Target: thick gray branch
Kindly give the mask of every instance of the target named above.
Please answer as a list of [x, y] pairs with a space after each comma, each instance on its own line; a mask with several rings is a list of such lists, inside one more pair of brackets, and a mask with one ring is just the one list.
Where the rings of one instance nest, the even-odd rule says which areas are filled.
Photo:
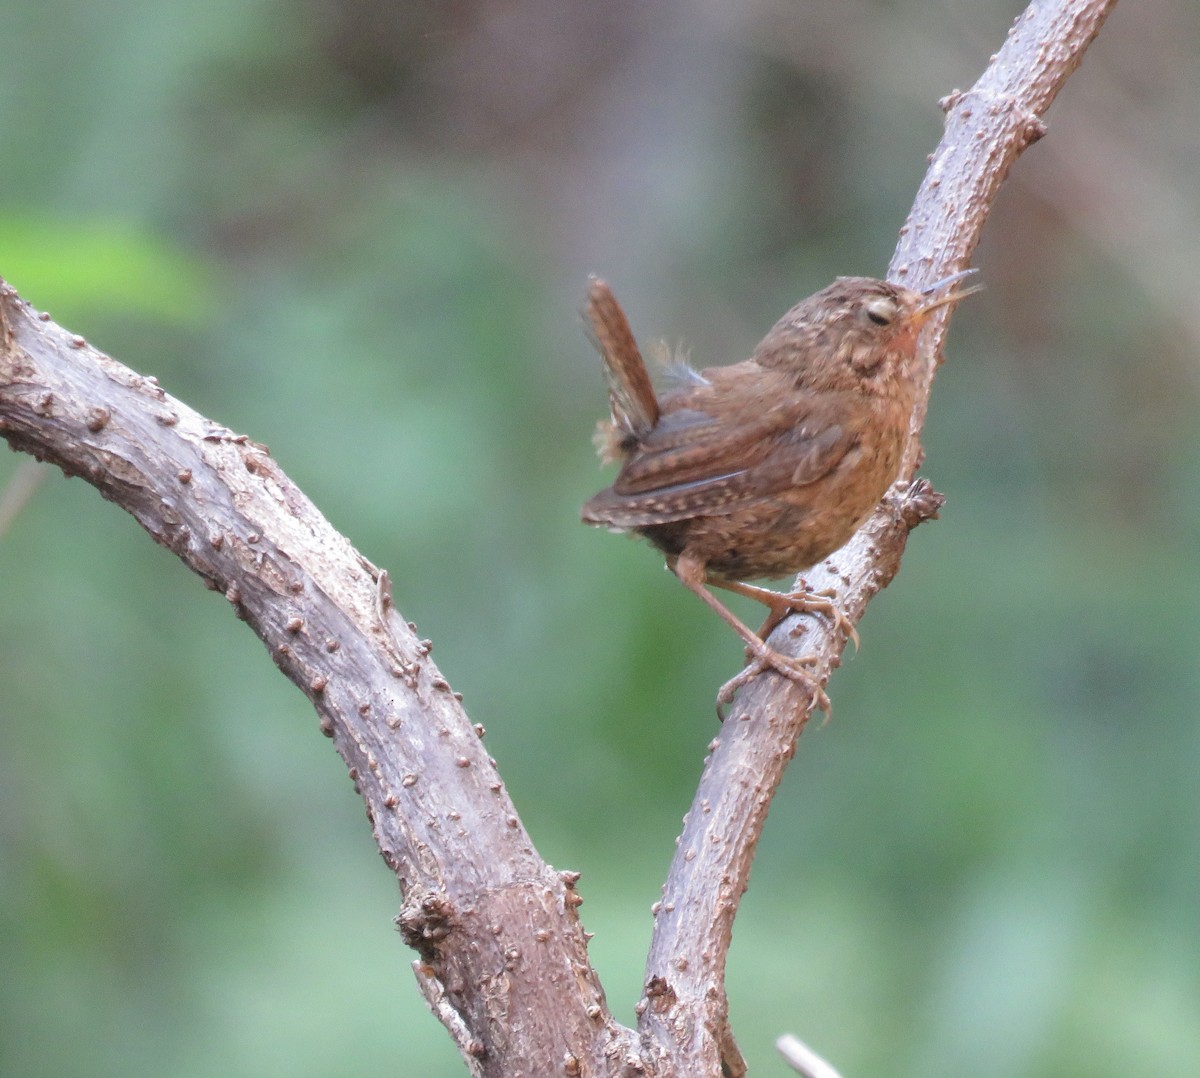
[[0, 281], [0, 431], [11, 445], [83, 478], [135, 517], [154, 539], [171, 550], [225, 598], [262, 639], [279, 669], [310, 698], [364, 800], [379, 849], [399, 880], [404, 902], [397, 922], [404, 939], [418, 951], [418, 984], [476, 1075], [513, 1078], [562, 1073], [572, 1057], [587, 1075], [655, 1073], [642, 1067], [631, 1032], [613, 1022], [587, 956], [572, 873], [556, 873], [538, 857], [476, 730], [422, 642], [394, 609], [386, 577], [337, 533], [262, 447], [198, 414], [160, 388], [39, 315]]
[[[746, 1069], [728, 1026], [724, 975], [734, 916], [747, 885], [752, 857], [772, 798], [814, 704], [795, 683], [768, 674], [742, 690], [715, 742], [684, 827], [657, 913], [638, 1025], [646, 1041], [661, 1045], [670, 1055], [693, 1059], [696, 1075], [741, 1075]], [[919, 288], [968, 265], [1001, 183], [1021, 152], [1044, 133], [1042, 117], [1100, 28], [1115, 0], [1038, 0], [1025, 11], [979, 81], [968, 92], [951, 94], [944, 102], [947, 127], [904, 227], [888, 277]], [[944, 315], [926, 331], [927, 364], [899, 482], [874, 516], [844, 548], [805, 576], [809, 590], [832, 589], [837, 605], [856, 623], [872, 596], [888, 584], [897, 571], [910, 529], [936, 512], [941, 500], [925, 483], [909, 486], [921, 459], [919, 437], [946, 327]], [[838, 661], [846, 640], [812, 615], [785, 621], [771, 638], [773, 647], [818, 658], [817, 675], [826, 680]]]

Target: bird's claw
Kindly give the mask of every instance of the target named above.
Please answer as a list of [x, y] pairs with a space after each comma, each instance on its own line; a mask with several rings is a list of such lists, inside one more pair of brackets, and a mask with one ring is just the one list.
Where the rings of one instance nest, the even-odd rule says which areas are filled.
[[825, 711], [827, 718], [831, 713], [831, 702], [823, 687], [808, 667], [819, 661], [813, 656], [792, 657], [764, 646], [761, 652], [755, 652], [746, 668], [722, 685], [716, 697], [717, 717], [723, 722], [725, 718], [724, 709], [732, 700], [737, 691], [767, 670], [772, 670], [807, 689], [811, 696], [813, 708]]
[[[856, 654], [860, 649], [860, 638], [855, 626], [849, 618], [833, 600], [834, 593], [831, 589], [820, 592], [801, 591], [777, 594], [779, 601], [771, 606], [771, 611], [758, 634], [763, 640], [791, 613], [816, 613], [825, 615], [832, 620], [835, 630], [841, 633], [854, 644]], [[752, 649], [747, 648], [747, 658], [753, 654]]]
[[842, 633], [854, 646], [856, 655], [860, 648], [860, 637], [854, 624], [844, 612], [833, 600], [834, 593], [830, 590], [817, 593], [798, 592], [786, 596], [792, 604], [792, 609], [801, 612], [812, 612], [823, 613], [833, 621], [835, 630]]

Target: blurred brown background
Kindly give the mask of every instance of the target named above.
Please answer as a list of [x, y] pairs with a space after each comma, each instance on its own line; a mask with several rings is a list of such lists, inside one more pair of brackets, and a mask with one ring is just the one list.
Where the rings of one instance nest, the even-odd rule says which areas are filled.
[[[578, 526], [578, 505], [605, 481], [589, 444], [605, 391], [577, 317], [588, 272], [609, 278], [642, 338], [685, 343], [700, 366], [743, 358], [786, 307], [839, 274], [881, 274], [942, 123], [937, 98], [977, 78], [1020, 3], [546, 0], [483, 3], [119, 0], [104, 5], [0, 0], [0, 273], [36, 305], [214, 418], [259, 439], [365, 554], [390, 570], [402, 611], [417, 622], [487, 740], [544, 855], [583, 874], [584, 916], [612, 1005], [631, 1022], [654, 901], [713, 726], [714, 688], [738, 668], [739, 647], [643, 546]], [[1003, 191], [976, 258], [988, 290], [957, 312], [926, 430], [927, 474], [949, 500], [941, 521], [915, 533], [901, 574], [863, 620], [863, 651], [834, 676], [834, 721], [807, 733], [772, 814], [736, 933], [729, 980], [735, 1029], [756, 1074], [784, 1074], [770, 1042], [792, 1030], [852, 1075], [1058, 1078], [1200, 1074], [1200, 766], [1197, 541], [1200, 536], [1199, 335], [1191, 312], [1200, 148], [1200, 7], [1153, 0], [1118, 8]], [[0, 917], [0, 1072], [9, 1075], [458, 1075], [466, 1072], [415, 990], [391, 922], [399, 901], [344, 772], [307, 707], [226, 608], [92, 490], [51, 475], [0, 542]], [[1, 487], [21, 461], [0, 462]]]

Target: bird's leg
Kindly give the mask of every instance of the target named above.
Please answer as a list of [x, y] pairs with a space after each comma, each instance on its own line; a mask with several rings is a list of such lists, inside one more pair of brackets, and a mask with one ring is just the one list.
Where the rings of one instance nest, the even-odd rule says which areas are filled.
[[739, 582], [713, 579], [712, 584], [754, 600], [768, 607], [769, 613], [757, 635], [764, 641], [783, 619], [793, 613], [823, 613], [832, 620], [836, 629], [844, 633], [854, 645], [857, 653], [860, 646], [859, 636], [853, 623], [833, 601], [831, 592], [813, 593], [802, 591], [783, 593]]
[[749, 666], [738, 675], [722, 686], [717, 698], [719, 716], [723, 706], [728, 703], [737, 689], [767, 669], [773, 669], [782, 675], [808, 688], [813, 695], [814, 706], [828, 712], [830, 705], [827, 695], [807, 667], [817, 660], [812, 656], [796, 657], [786, 655], [768, 646], [760, 635], [756, 634], [730, 611], [706, 586], [707, 576], [704, 561], [685, 551], [670, 563], [670, 567], [682, 584], [696, 595], [741, 637], [753, 659]]

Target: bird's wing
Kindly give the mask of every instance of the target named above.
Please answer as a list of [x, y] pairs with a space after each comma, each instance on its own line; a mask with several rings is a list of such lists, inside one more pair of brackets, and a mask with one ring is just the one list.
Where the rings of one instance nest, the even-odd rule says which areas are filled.
[[667, 411], [625, 464], [612, 487], [599, 493], [583, 507], [584, 521], [621, 528], [671, 522], [698, 516], [725, 515], [785, 490], [810, 484], [832, 471], [856, 442], [854, 434], [835, 416], [824, 414], [819, 421], [806, 400], [784, 400], [747, 410], [732, 422], [727, 414], [721, 421], [701, 409], [683, 408]]

